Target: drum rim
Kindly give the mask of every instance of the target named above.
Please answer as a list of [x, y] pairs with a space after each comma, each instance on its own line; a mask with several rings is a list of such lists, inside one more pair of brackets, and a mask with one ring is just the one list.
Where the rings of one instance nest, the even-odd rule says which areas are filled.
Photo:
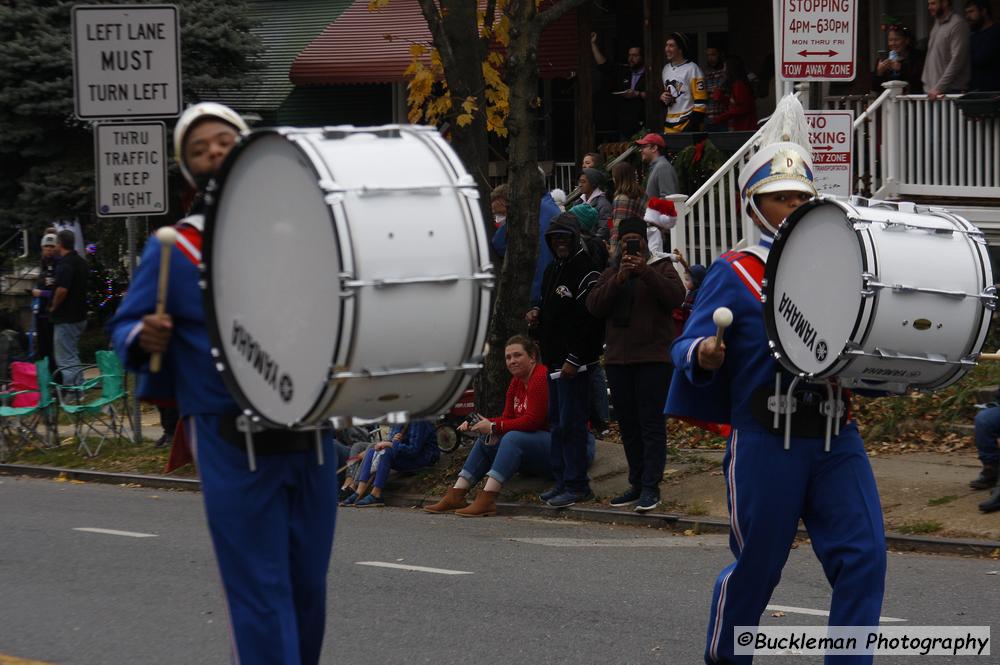
[[[202, 259], [200, 263], [202, 299], [215, 368], [221, 376], [226, 388], [245, 414], [249, 415], [270, 427], [293, 429], [298, 428], [301, 422], [285, 423], [274, 421], [258, 411], [246, 396], [232, 372], [218, 324], [217, 314], [212, 295], [212, 273], [208, 259], [212, 254], [216, 216], [221, 193], [239, 155], [259, 139], [270, 136], [286, 137], [288, 132], [280, 128], [262, 128], [253, 131], [236, 144], [225, 158], [211, 186], [206, 192], [206, 205], [204, 229], [202, 233]], [[287, 141], [306, 158], [313, 173], [319, 178], [315, 165], [297, 142]], [[303, 416], [314, 411], [317, 403], [322, 400], [326, 390], [322, 390], [312, 406], [304, 411]]]
[[[825, 378], [836, 374], [851, 360], [842, 358], [844, 348], [830, 349], [831, 353], [836, 352], [836, 359], [830, 366], [821, 372], [805, 372], [790, 361], [789, 356], [781, 342], [775, 321], [774, 306], [775, 300], [773, 291], [775, 282], [778, 261], [771, 258], [780, 255], [792, 230], [808, 212], [825, 205], [835, 205], [845, 213], [846, 219], [851, 219], [852, 207], [846, 203], [833, 197], [819, 195], [795, 209], [781, 224], [775, 234], [765, 267], [765, 273], [762, 287], [765, 331], [768, 339], [768, 345], [774, 359], [787, 371], [794, 375], [808, 380]], [[868, 320], [861, 338], [867, 337], [871, 324], [874, 319], [872, 315], [877, 304], [873, 302], [859, 308], [851, 333], [847, 341], [855, 341], [863, 320]], [[863, 268], [865, 261], [865, 248], [859, 239]], [[866, 316], [866, 309], [872, 309]]]

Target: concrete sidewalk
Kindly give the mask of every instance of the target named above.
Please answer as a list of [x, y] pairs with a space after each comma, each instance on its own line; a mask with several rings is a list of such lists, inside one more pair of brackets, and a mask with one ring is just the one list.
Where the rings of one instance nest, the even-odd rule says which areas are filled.
[[[903, 534], [1000, 542], [1000, 513], [982, 514], [976, 505], [990, 494], [969, 489], [968, 482], [978, 475], [980, 466], [973, 449], [947, 453], [915, 452], [870, 457], [880, 492], [887, 531]], [[669, 456], [661, 490], [663, 504], [656, 512], [662, 515], [683, 516], [693, 521], [729, 523], [722, 466], [723, 450], [681, 450]], [[627, 488], [627, 464], [620, 444], [600, 441], [590, 474], [597, 501], [578, 506], [582, 508], [606, 508], [619, 513], [627, 513], [625, 509], [610, 508], [608, 500]], [[425, 473], [392, 478], [386, 491], [387, 495], [404, 494], [410, 498], [437, 497], [452, 483], [470, 448], [464, 446], [452, 453], [443, 455], [436, 468]], [[518, 475], [505, 485], [500, 498], [501, 502], [541, 505], [536, 495], [549, 487], [551, 481]]]

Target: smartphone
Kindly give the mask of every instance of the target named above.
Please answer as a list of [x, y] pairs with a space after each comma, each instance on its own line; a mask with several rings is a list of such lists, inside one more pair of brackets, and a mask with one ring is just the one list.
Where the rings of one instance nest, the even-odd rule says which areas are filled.
[[889, 53], [887, 50], [878, 50], [877, 55], [878, 61], [880, 61], [888, 59]]
[[473, 412], [466, 417], [466, 421], [470, 427], [471, 426], [474, 425], [482, 419], [477, 413]]
[[633, 238], [625, 241], [625, 250], [627, 254], [636, 255], [640, 254], [640, 241]]

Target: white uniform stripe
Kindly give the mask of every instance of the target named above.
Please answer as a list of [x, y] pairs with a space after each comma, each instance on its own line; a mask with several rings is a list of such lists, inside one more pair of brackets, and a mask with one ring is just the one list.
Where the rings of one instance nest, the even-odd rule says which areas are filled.
[[107, 535], [112, 535], [137, 538], [148, 538], [157, 537], [157, 534], [144, 533], [92, 527], [77, 527], [72, 530]]
[[716, 607], [716, 617], [712, 640], [709, 649], [709, 655], [713, 661], [718, 662], [718, 647], [721, 636], [723, 620], [723, 615], [727, 591], [728, 581], [733, 571], [730, 571], [723, 580], [720, 586], [720, 592], [718, 601]]
[[140, 320], [135, 324], [129, 332], [127, 336], [125, 344], [126, 348], [131, 346], [135, 340], [135, 339], [140, 333], [143, 327], [142, 321]]
[[694, 351], [697, 346], [706, 337], [698, 337], [691, 343], [687, 351], [686, 358], [688, 364], [691, 364]]
[[181, 234], [177, 234], [177, 243], [181, 245], [186, 251], [191, 256], [197, 261], [201, 261], [201, 251], [193, 245], [188, 239]]
[[735, 266], [744, 276], [749, 283], [757, 294], [758, 296], [762, 296], [762, 291], [760, 286], [757, 282], [741, 264], [737, 260], [730, 265]]
[[737, 458], [738, 430], [734, 430], [732, 439], [731, 450], [731, 457], [728, 480], [730, 491], [730, 508], [731, 526], [740, 551], [742, 552], [744, 545], [744, 539], [740, 528], [738, 516], [738, 511], [737, 490], [735, 478], [735, 470]]

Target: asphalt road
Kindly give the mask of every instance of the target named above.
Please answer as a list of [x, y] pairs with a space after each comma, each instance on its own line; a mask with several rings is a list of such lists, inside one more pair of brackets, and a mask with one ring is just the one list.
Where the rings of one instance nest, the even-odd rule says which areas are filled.
[[[323, 663], [481, 663], [577, 663], [586, 665], [701, 662], [711, 585], [718, 571], [732, 559], [723, 536], [684, 537], [649, 529], [527, 518], [464, 519], [390, 508], [341, 510], [330, 578], [331, 599]], [[228, 663], [226, 615], [203, 514], [200, 494], [0, 477], [0, 664], [6, 657], [79, 665]], [[892, 553], [883, 616], [906, 620], [892, 625], [989, 625], [1000, 613], [1000, 561]], [[826, 618], [802, 612], [827, 609], [829, 590], [808, 544], [793, 551], [771, 603], [787, 607], [780, 618], [765, 614], [764, 625], [822, 625]], [[929, 663], [1000, 663], [999, 647], [990, 658], [933, 657]], [[819, 657], [757, 657], [756, 663], [819, 663]], [[427, 567], [461, 574], [388, 568], [383, 565]], [[127, 535], [78, 529], [100, 529], [132, 533]], [[880, 662], [910, 662], [896, 657]]]

